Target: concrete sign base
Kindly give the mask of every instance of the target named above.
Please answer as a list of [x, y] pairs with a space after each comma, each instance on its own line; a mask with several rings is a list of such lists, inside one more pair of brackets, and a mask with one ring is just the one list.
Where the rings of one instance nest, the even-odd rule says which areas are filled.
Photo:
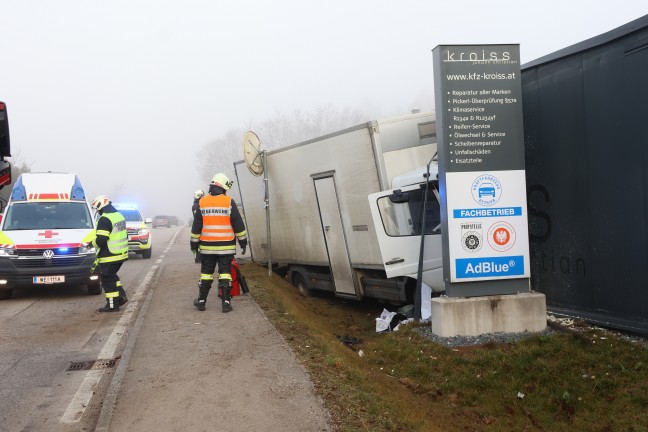
[[538, 293], [521, 293], [512, 295], [500, 295], [464, 298], [445, 297], [433, 298], [431, 302], [431, 324], [433, 333], [442, 337], [465, 336], [476, 336], [487, 333], [502, 332], [506, 333], [521, 332], [542, 332], [547, 326], [546, 301], [544, 294]]

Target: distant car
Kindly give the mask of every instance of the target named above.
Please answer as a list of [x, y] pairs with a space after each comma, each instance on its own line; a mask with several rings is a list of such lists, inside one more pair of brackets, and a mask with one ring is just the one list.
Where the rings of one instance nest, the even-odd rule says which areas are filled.
[[153, 228], [166, 227], [170, 227], [171, 225], [170, 224], [169, 217], [165, 215], [156, 215], [153, 220], [152, 224]]
[[172, 226], [177, 226], [179, 225], [178, 218], [175, 216], [168, 216], [169, 225]]

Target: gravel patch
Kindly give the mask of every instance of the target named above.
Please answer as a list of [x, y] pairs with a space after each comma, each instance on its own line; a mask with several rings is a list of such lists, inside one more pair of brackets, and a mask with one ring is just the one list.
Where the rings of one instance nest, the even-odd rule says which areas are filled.
[[[563, 332], [571, 333], [584, 338], [590, 338], [589, 333], [595, 330], [603, 334], [607, 337], [613, 338], [622, 339], [634, 344], [642, 345], [648, 349], [648, 337], [641, 335], [603, 328], [589, 324], [583, 321], [566, 318], [557, 318], [550, 315], [548, 318], [548, 326], [543, 332], [520, 332], [506, 333], [502, 332], [488, 333], [475, 336], [464, 336], [442, 337], [432, 333], [431, 326], [417, 327], [415, 330], [424, 337], [436, 343], [449, 347], [457, 347], [478, 346], [493, 343], [509, 343], [519, 341], [534, 335], [547, 336]], [[598, 336], [592, 337], [594, 341]]]
[[464, 336], [442, 337], [432, 333], [431, 326], [427, 327], [418, 327], [414, 329], [426, 338], [431, 340], [436, 343], [450, 347], [459, 347], [484, 345], [490, 343], [508, 343], [515, 342], [534, 335], [548, 335], [555, 334], [557, 330], [547, 327], [543, 332], [524, 332], [506, 333], [502, 332], [488, 333], [475, 336]]

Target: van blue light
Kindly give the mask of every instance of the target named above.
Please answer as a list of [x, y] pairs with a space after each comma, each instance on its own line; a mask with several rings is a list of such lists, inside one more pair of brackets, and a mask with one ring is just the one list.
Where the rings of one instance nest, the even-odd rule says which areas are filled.
[[85, 192], [80, 182], [79, 178], [75, 174], [75, 180], [73, 186], [72, 186], [70, 195], [72, 200], [85, 200]]
[[16, 201], [22, 201], [27, 200], [26, 191], [26, 190], [22, 182], [22, 178], [20, 177], [19, 177], [14, 186], [11, 193], [11, 200]]

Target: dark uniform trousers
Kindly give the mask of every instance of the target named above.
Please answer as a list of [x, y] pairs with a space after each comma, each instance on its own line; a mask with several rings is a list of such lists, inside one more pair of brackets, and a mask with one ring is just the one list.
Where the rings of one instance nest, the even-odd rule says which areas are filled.
[[104, 263], [100, 263], [100, 269], [102, 280], [102, 284], [104, 291], [106, 294], [120, 291], [121, 283], [119, 277], [117, 273], [121, 267], [124, 261], [120, 261], [110, 262]]
[[215, 274], [216, 265], [218, 265], [219, 280], [221, 280], [220, 275], [227, 275], [226, 279], [231, 283], [231, 265], [234, 255], [232, 254], [223, 255], [215, 254], [206, 254], [202, 253], [200, 256], [201, 262], [201, 274]]

